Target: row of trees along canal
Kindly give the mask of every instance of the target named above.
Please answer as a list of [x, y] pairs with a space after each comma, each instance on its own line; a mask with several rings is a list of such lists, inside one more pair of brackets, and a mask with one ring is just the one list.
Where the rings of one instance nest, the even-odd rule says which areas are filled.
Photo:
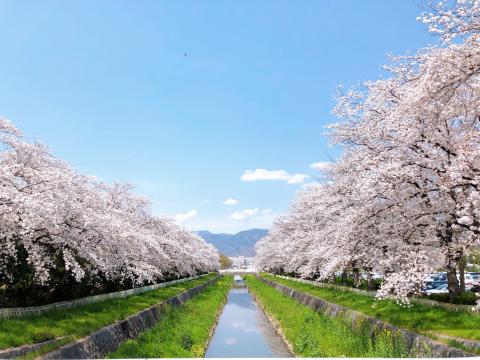
[[217, 269], [219, 264], [219, 255], [215, 249], [198, 236], [185, 230], [167, 218], [151, 215], [149, 200], [131, 194], [131, 185], [118, 183], [109, 185], [78, 173], [66, 163], [52, 156], [44, 145], [25, 141], [20, 132], [10, 121], [0, 117], [0, 141], [2, 146], [0, 157], [0, 255], [0, 286], [2, 306], [17, 306], [43, 303], [138, 286], [180, 277], [188, 276]]
[[[390, 76], [376, 81], [368, 81], [345, 91], [340, 88], [334, 113], [340, 120], [329, 127], [331, 140], [343, 148], [343, 155], [323, 172], [324, 181], [299, 194], [289, 214], [277, 220], [269, 235], [257, 245], [257, 266], [276, 272], [292, 273], [305, 277], [325, 279], [348, 267], [358, 273], [359, 269], [382, 272], [385, 276], [377, 296], [382, 297], [394, 295], [403, 300], [419, 291], [426, 274], [440, 268], [447, 271], [449, 293], [454, 296], [465, 290], [462, 258], [480, 245], [480, 18], [480, 1], [474, 0], [429, 4], [433, 10], [419, 18], [439, 39], [438, 45], [422, 49], [413, 55], [392, 57], [390, 64], [385, 67]], [[457, 280], [458, 269], [462, 276]]]

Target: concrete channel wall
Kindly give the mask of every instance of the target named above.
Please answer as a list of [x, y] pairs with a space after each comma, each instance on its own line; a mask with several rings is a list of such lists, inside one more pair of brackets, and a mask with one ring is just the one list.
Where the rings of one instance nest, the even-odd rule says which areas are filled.
[[130, 296], [135, 295], [165, 287], [170, 286], [174, 284], [196, 279], [207, 274], [202, 274], [204, 275], [195, 276], [147, 286], [121, 291], [104, 294], [82, 298], [70, 301], [64, 301], [45, 305], [29, 307], [4, 308], [0, 308], [0, 319], [16, 318], [43, 314], [54, 310], [71, 308], [99, 302], [111, 299], [125, 298]]
[[306, 306], [329, 317], [339, 317], [344, 319], [352, 324], [352, 328], [357, 328], [359, 323], [364, 321], [368, 322], [371, 326], [370, 336], [373, 340], [378, 333], [384, 330], [387, 330], [400, 336], [405, 340], [409, 357], [431, 357], [435, 358], [462, 357], [476, 356], [461, 350], [435, 341], [427, 337], [389, 324], [385, 322], [342, 306], [328, 302], [320, 298], [296, 290], [275, 282], [269, 280], [257, 275], [257, 278], [266, 284], [274, 288], [283, 294], [292, 298]]
[[[48, 359], [73, 359], [96, 358], [103, 358], [109, 353], [115, 351], [122, 342], [128, 339], [132, 339], [138, 337], [140, 333], [150, 328], [162, 319], [168, 306], [176, 307], [181, 305], [202, 291], [209, 285], [217, 281], [221, 276], [219, 275], [195, 287], [131, 316], [126, 319], [98, 330], [84, 338], [69, 344], [63, 346], [46, 354], [41, 358]], [[39, 350], [45, 346], [55, 343], [58, 340], [52, 340], [42, 343], [22, 346], [17, 348], [2, 350], [0, 352], [0, 359], [10, 359], [17, 358], [33, 351]]]

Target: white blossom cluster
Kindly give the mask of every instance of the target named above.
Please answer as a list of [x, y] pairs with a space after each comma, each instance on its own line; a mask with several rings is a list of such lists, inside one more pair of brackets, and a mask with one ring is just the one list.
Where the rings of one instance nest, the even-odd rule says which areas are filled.
[[[343, 156], [325, 172], [328, 181], [300, 192], [288, 214], [277, 220], [268, 235], [258, 243], [256, 260], [258, 268], [295, 273], [301, 276], [323, 279], [353, 264], [369, 271], [377, 271], [386, 275], [378, 297], [392, 296], [405, 301], [419, 290], [426, 274], [439, 267], [447, 268], [450, 292], [456, 292], [458, 285], [455, 272], [461, 257], [473, 247], [480, 246], [480, 45], [477, 36], [480, 32], [480, 0], [459, 0], [452, 5], [432, 4], [433, 12], [422, 17], [432, 31], [440, 33], [445, 40], [441, 45], [420, 50], [413, 56], [394, 58], [386, 68], [391, 74], [388, 78], [364, 83], [339, 95], [334, 113], [340, 120], [329, 127], [332, 142], [343, 147]], [[449, 41], [457, 36], [461, 41]]]
[[52, 156], [46, 147], [37, 143], [29, 143], [9, 120], [0, 117], [0, 283], [7, 284], [24, 279], [18, 279], [21, 265], [34, 269], [34, 283], [50, 286], [51, 274], [61, 267], [78, 281], [87, 277], [92, 281], [122, 281], [127, 279], [136, 284], [161, 280], [167, 276], [178, 277], [218, 269], [219, 257], [217, 251], [198, 236], [182, 228], [169, 219], [151, 215], [149, 200], [132, 195], [130, 185], [117, 183], [109, 185], [78, 173], [66, 163]]

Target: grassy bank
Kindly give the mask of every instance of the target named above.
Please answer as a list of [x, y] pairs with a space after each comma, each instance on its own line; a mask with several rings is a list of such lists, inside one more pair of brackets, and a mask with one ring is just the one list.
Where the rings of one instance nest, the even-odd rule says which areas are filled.
[[210, 274], [198, 279], [192, 280], [122, 299], [114, 299], [70, 309], [53, 311], [42, 315], [16, 319], [1, 319], [0, 324], [0, 349], [35, 343], [68, 336], [70, 341], [80, 338], [98, 329], [120, 320], [171, 297], [179, 294], [202, 283], [217, 275]]
[[377, 301], [372, 297], [362, 295], [350, 292], [317, 287], [313, 285], [298, 282], [293, 280], [289, 280], [264, 274], [263, 276], [268, 279], [295, 289], [318, 297], [330, 302], [338, 304], [385, 321], [394, 325], [433, 337], [435, 337], [435, 333], [439, 333], [462, 338], [476, 340], [480, 340], [480, 315], [465, 311], [458, 311], [421, 304], [415, 303], [410, 307], [406, 308], [399, 305], [393, 301]]
[[314, 311], [277, 291], [249, 274], [246, 278], [247, 285], [264, 306], [267, 313], [279, 322], [286, 338], [292, 346], [296, 356], [307, 357], [402, 357], [407, 356], [404, 342], [393, 334], [386, 332], [378, 335], [376, 343], [372, 343], [368, 334], [369, 328], [365, 326], [359, 325], [358, 331], [354, 332], [347, 323], [340, 319], [330, 318]]
[[122, 344], [116, 352], [110, 354], [109, 358], [157, 358], [162, 357], [177, 358], [202, 357], [206, 350], [210, 336], [211, 329], [215, 326], [218, 315], [226, 300], [226, 296], [232, 284], [232, 276], [227, 276], [210, 286], [195, 297], [178, 308], [169, 308], [166, 317], [153, 328], [145, 332], [135, 340], [128, 340]]

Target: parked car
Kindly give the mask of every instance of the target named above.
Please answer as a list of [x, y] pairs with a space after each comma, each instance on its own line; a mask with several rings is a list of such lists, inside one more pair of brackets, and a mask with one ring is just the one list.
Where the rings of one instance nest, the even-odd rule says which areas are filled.
[[[472, 275], [470, 273], [466, 273], [464, 274], [465, 284], [468, 285], [473, 285], [474, 281]], [[457, 279], [460, 280], [460, 276], [461, 275], [457, 274]]]
[[447, 284], [443, 284], [438, 287], [433, 289], [426, 290], [425, 292], [427, 295], [436, 294], [448, 293], [448, 286]]
[[374, 273], [376, 272], [370, 273], [372, 274], [366, 273], [365, 272], [361, 274], [361, 278], [365, 280], [367, 280], [370, 275], [371, 277], [371, 279], [374, 280], [383, 279], [383, 275], [379, 273]]
[[428, 281], [424, 283], [424, 288], [423, 286], [424, 291], [435, 289], [442, 285], [447, 284], [447, 282], [445, 281]]
[[437, 273], [437, 274], [433, 276], [433, 280], [436, 281], [442, 281], [446, 282], [447, 280], [447, 278], [446, 273]]
[[432, 282], [436, 280], [435, 279], [436, 274], [429, 274], [429, 275], [425, 277], [424, 281], [428, 282]]
[[373, 273], [372, 275], [372, 279], [375, 280], [379, 280], [383, 279], [383, 274], [379, 273]]

